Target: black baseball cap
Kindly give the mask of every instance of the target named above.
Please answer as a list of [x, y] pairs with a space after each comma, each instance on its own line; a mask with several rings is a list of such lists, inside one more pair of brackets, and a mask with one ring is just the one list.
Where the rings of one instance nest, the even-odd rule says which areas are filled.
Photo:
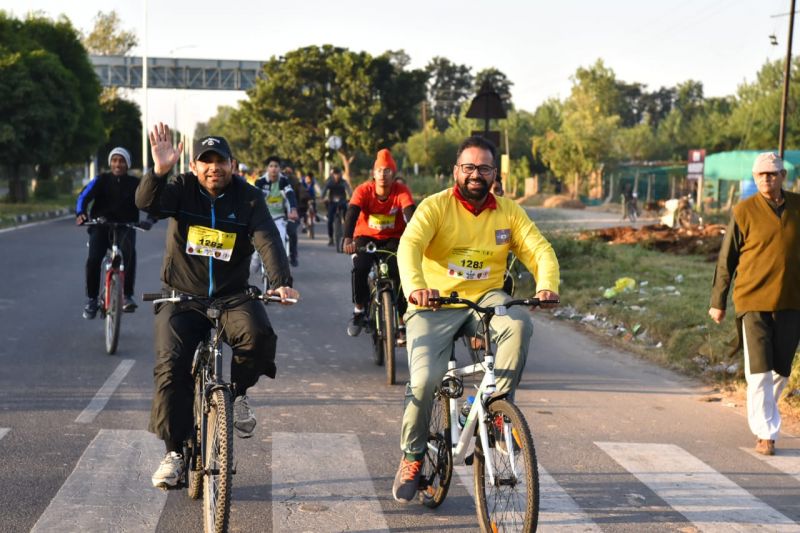
[[205, 153], [213, 151], [228, 159], [233, 159], [233, 157], [228, 142], [224, 137], [218, 136], [205, 136], [194, 142], [194, 161], [198, 160]]

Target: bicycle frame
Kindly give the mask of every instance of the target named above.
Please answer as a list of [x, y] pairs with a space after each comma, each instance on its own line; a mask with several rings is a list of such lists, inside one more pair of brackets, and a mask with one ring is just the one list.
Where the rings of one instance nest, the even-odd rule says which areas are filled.
[[117, 233], [115, 229], [111, 229], [113, 233], [110, 257], [108, 253], [103, 265], [106, 265], [104, 279], [104, 288], [103, 309], [109, 309], [110, 305], [110, 293], [108, 289], [110, 285], [112, 276], [114, 272], [118, 272], [120, 285], [124, 287], [125, 268], [124, 266], [123, 257], [117, 242]]

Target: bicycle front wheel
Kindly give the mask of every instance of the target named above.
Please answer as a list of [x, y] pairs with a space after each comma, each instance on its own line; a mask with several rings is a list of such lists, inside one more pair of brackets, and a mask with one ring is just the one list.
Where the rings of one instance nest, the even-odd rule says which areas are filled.
[[386, 384], [391, 385], [396, 383], [395, 358], [396, 335], [395, 316], [395, 307], [391, 291], [386, 290], [381, 293], [381, 311], [383, 354], [386, 371]]
[[438, 507], [444, 500], [447, 494], [452, 476], [453, 466], [450, 431], [451, 425], [448, 400], [437, 391], [434, 398], [434, 402], [430, 422], [426, 453], [421, 473], [421, 486], [420, 497], [423, 504], [430, 508]]
[[205, 533], [222, 533], [227, 531], [229, 518], [232, 487], [233, 445], [232, 408], [228, 390], [218, 389], [211, 394], [208, 404], [208, 412], [204, 464], [204, 503], [203, 508]]
[[[480, 438], [476, 439], [474, 467], [475, 498], [480, 530], [486, 533], [505, 531], [533, 532], [537, 527], [539, 508], [538, 470], [533, 441], [527, 422], [519, 409], [508, 400], [497, 400], [488, 405], [489, 427], [489, 447], [485, 451]], [[494, 484], [490, 483], [486, 465], [490, 460], [494, 470]]]
[[117, 349], [120, 331], [122, 308], [122, 293], [123, 289], [119, 272], [115, 271], [109, 274], [106, 298], [107, 306], [105, 313], [105, 343], [107, 354], [111, 355], [115, 353]]
[[[203, 490], [203, 459], [200, 449], [200, 443], [202, 439], [202, 429], [206, 421], [203, 403], [204, 401], [204, 383], [202, 370], [200, 370], [195, 377], [195, 383], [193, 407], [194, 432], [185, 449], [184, 456], [187, 462], [187, 481], [188, 495], [191, 499], [196, 500], [202, 496]], [[198, 350], [205, 348], [201, 345]]]
[[334, 219], [333, 228], [333, 237], [337, 252], [342, 253], [343, 231], [343, 222], [342, 217], [337, 211], [337, 213]]
[[373, 347], [373, 359], [376, 365], [380, 366], [384, 364], [384, 344], [381, 337], [380, 316], [379, 307], [373, 294], [369, 304], [369, 312], [368, 317], [369, 329]]
[[313, 240], [315, 237], [315, 229], [314, 225], [315, 221], [315, 214], [309, 209], [307, 218], [307, 222], [308, 234], [309, 238]]

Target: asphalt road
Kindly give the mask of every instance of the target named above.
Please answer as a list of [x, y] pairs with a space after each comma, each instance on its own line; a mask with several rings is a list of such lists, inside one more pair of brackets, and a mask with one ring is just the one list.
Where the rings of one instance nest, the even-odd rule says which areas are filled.
[[[164, 492], [151, 488], [149, 478], [163, 454], [161, 443], [145, 432], [152, 390], [152, 311], [143, 303], [135, 314], [124, 315], [118, 355], [104, 354], [101, 322], [81, 319], [86, 233], [68, 220], [62, 220], [0, 233], [0, 313], [0, 490], [0, 531], [136, 531], [183, 532], [201, 530], [200, 505], [181, 491]], [[529, 361], [517, 399], [533, 429], [542, 476], [541, 531], [641, 532], [646, 531], [800, 531], [800, 440], [787, 435], [778, 444], [778, 455], [768, 461], [751, 453], [754, 442], [739, 411], [723, 404], [697, 401], [707, 391], [692, 382], [612, 348], [566, 324], [537, 313]], [[383, 369], [372, 364], [368, 338], [348, 338], [344, 329], [351, 310], [348, 257], [335, 254], [322, 238], [312, 242], [301, 238], [300, 266], [293, 271], [303, 301], [293, 307], [269, 306], [268, 312], [279, 335], [278, 380], [262, 379], [249, 395], [259, 422], [254, 439], [234, 441], [238, 472], [234, 477], [231, 531], [472, 531], [477, 528], [468, 469], [458, 472], [446, 502], [434, 512], [416, 504], [399, 505], [391, 498], [391, 485], [399, 457], [399, 429], [404, 387], [383, 385]], [[138, 293], [157, 289], [165, 226], [163, 222], [139, 237]], [[408, 377], [403, 349], [397, 370], [400, 381]]]

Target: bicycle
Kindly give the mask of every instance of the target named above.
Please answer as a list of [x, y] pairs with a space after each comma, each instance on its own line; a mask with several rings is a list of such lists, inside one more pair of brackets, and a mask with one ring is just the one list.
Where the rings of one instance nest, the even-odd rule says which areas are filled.
[[[522, 412], [507, 395], [494, 396], [496, 385], [494, 361], [489, 325], [495, 315], [503, 316], [509, 307], [518, 305], [537, 306], [541, 303], [557, 303], [533, 298], [513, 300], [491, 308], [481, 307], [469, 300], [459, 298], [455, 292], [449, 297], [441, 297], [436, 300], [441, 305], [461, 304], [467, 306], [479, 314], [484, 343], [477, 352], [479, 356], [471, 365], [457, 368], [454, 352], [448, 364], [448, 370], [434, 396], [426, 454], [423, 464], [420, 485], [420, 497], [423, 504], [430, 508], [438, 507], [444, 500], [448, 491], [454, 464], [473, 465], [475, 502], [480, 527], [482, 532], [513, 531], [536, 531], [539, 509], [539, 489], [538, 468], [532, 435]], [[457, 402], [464, 394], [463, 378], [482, 373], [483, 377], [471, 403], [468, 398], [460, 410]], [[474, 452], [467, 457], [468, 448], [474, 438]], [[462, 420], [459, 413], [466, 417]]]
[[345, 214], [347, 207], [347, 201], [342, 199], [338, 200], [332, 200], [336, 206], [333, 224], [333, 237], [337, 252], [342, 253], [342, 244], [344, 236], [344, 224]]
[[367, 311], [368, 322], [373, 344], [373, 356], [375, 364], [379, 366], [384, 365], [386, 369], [386, 385], [392, 385], [396, 383], [396, 375], [395, 354], [397, 326], [399, 322], [396, 303], [397, 293], [394, 286], [394, 282], [389, 273], [388, 258], [396, 255], [394, 252], [378, 248], [373, 241], [363, 247], [359, 247], [357, 251], [372, 254], [378, 254], [378, 261], [372, 265], [368, 278], [368, 283], [370, 290], [370, 298]]
[[308, 200], [306, 212], [304, 218], [304, 226], [305, 232], [312, 241], [315, 237], [315, 227], [316, 211], [313, 200]]
[[104, 329], [106, 353], [111, 356], [117, 351], [121, 324], [121, 316], [123, 312], [123, 297], [125, 268], [123, 255], [119, 245], [119, 229], [128, 228], [144, 231], [144, 229], [133, 223], [124, 223], [110, 222], [103, 218], [87, 220], [83, 225], [88, 226], [104, 226], [109, 230], [111, 237], [111, 246], [103, 260], [101, 268], [103, 279], [98, 300], [98, 310], [105, 323]]
[[[228, 530], [232, 488], [232, 476], [235, 472], [233, 457], [233, 385], [223, 379], [223, 363], [222, 338], [225, 326], [221, 322], [224, 310], [239, 305], [250, 298], [265, 301], [281, 301], [280, 297], [260, 293], [257, 288], [251, 287], [238, 298], [215, 299], [198, 297], [173, 291], [169, 293], [145, 293], [142, 299], [154, 304], [194, 302], [204, 309], [205, 315], [214, 323], [205, 340], [197, 345], [191, 366], [191, 373], [194, 383], [193, 415], [195, 432], [183, 443], [183, 455], [187, 463], [184, 481], [174, 488], [187, 487], [188, 496], [195, 501], [203, 495], [203, 520], [205, 533], [221, 533]], [[286, 299], [291, 303], [296, 303], [296, 299]]]

